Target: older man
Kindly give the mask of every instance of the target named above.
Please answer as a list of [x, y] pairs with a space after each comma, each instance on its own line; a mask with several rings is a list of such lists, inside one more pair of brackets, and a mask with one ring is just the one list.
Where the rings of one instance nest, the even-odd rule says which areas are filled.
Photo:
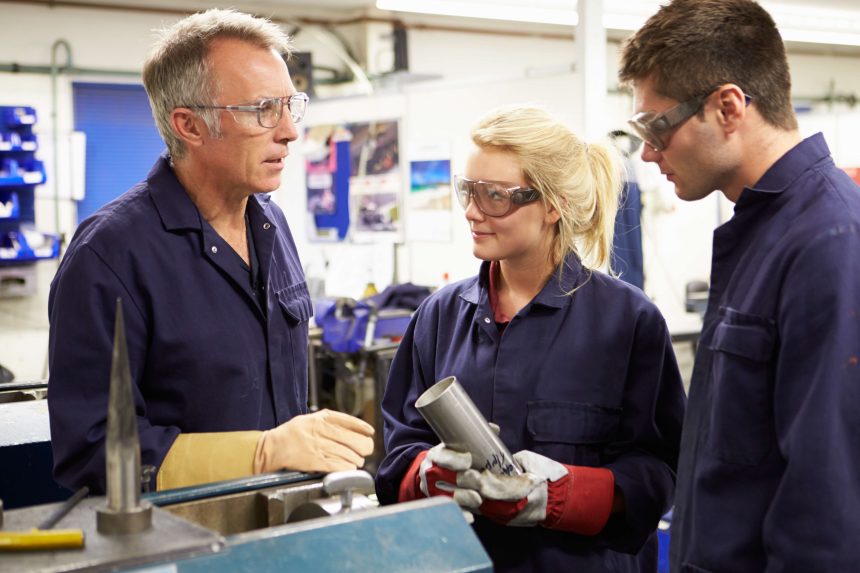
[[284, 213], [264, 194], [278, 189], [290, 142], [297, 138], [296, 123], [303, 118], [309, 98], [295, 91], [282, 55], [289, 53], [288, 40], [280, 29], [268, 21], [229, 10], [212, 10], [186, 18], [163, 32], [144, 66], [143, 77], [157, 124], [168, 149], [156, 162], [147, 178], [81, 224], [51, 286], [49, 309], [51, 323], [49, 403], [56, 479], [72, 489], [86, 484], [97, 491], [104, 489], [104, 446], [115, 300], [122, 298], [140, 439], [142, 463], [157, 468], [157, 487], [161, 489], [282, 469], [325, 471], [356, 468], [372, 450], [372, 426], [344, 414], [325, 411], [307, 415], [307, 325], [312, 309], [300, 262]]

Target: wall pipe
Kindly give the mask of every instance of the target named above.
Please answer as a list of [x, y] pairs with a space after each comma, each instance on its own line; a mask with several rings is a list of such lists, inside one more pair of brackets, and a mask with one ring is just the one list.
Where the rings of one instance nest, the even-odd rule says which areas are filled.
[[59, 248], [62, 253], [65, 242], [65, 238], [60, 227], [59, 158], [58, 113], [58, 93], [57, 81], [60, 70], [58, 63], [58, 52], [61, 47], [65, 51], [66, 59], [65, 69], [71, 67], [72, 63], [71, 47], [65, 39], [58, 39], [52, 44], [51, 51], [51, 108], [52, 130], [52, 154], [53, 174], [54, 208], [55, 230], [59, 238]]

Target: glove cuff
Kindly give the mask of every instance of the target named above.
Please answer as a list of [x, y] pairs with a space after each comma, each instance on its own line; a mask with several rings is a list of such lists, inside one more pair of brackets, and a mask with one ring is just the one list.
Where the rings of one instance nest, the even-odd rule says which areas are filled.
[[398, 502], [402, 502], [420, 499], [425, 497], [420, 488], [420, 466], [429, 451], [427, 450], [420, 452], [409, 467], [401, 481], [398, 493]]
[[249, 476], [253, 473], [254, 451], [260, 437], [260, 431], [235, 431], [216, 433], [193, 433], [179, 434], [167, 454], [157, 474], [156, 483], [157, 491]]
[[253, 474], [265, 473], [278, 470], [283, 468], [276, 468], [272, 467], [270, 451], [272, 449], [270, 435], [271, 430], [260, 433], [258, 441], [257, 441], [253, 458]]
[[548, 484], [547, 516], [542, 525], [547, 528], [592, 536], [598, 534], [606, 524], [611, 512], [614, 494], [614, 475], [609, 469], [566, 465], [569, 474]]

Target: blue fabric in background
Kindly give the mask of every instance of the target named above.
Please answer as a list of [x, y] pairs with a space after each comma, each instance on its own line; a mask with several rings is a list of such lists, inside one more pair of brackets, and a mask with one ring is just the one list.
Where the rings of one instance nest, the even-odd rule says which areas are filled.
[[641, 196], [638, 184], [634, 181], [626, 181], [624, 188], [615, 221], [614, 241], [611, 259], [611, 268], [620, 275], [619, 279], [644, 290], [644, 272], [641, 231]]
[[336, 152], [336, 170], [333, 174], [334, 192], [336, 196], [336, 203], [335, 212], [330, 214], [314, 214], [316, 229], [333, 228], [337, 230], [338, 240], [344, 241], [350, 226], [349, 201], [349, 186], [351, 173], [350, 168], [350, 141], [346, 141], [338, 141], [335, 146]]
[[86, 133], [86, 151], [85, 198], [77, 204], [77, 219], [79, 224], [103, 205], [120, 195], [145, 177], [155, 160], [165, 147], [155, 125], [148, 99], [143, 86], [138, 84], [111, 84], [74, 82], [73, 87], [74, 117], [74, 130]]

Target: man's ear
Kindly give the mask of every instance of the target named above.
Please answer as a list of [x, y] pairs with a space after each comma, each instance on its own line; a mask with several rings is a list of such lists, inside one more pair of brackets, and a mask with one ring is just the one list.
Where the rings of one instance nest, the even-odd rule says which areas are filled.
[[171, 127], [176, 135], [184, 142], [186, 146], [193, 147], [202, 145], [205, 137], [208, 133], [208, 129], [200, 117], [187, 108], [176, 108], [171, 112], [170, 119]]
[[747, 113], [747, 99], [742, 89], [734, 84], [726, 84], [718, 89], [716, 98], [718, 118], [726, 133], [732, 133], [736, 131], [745, 118]]

